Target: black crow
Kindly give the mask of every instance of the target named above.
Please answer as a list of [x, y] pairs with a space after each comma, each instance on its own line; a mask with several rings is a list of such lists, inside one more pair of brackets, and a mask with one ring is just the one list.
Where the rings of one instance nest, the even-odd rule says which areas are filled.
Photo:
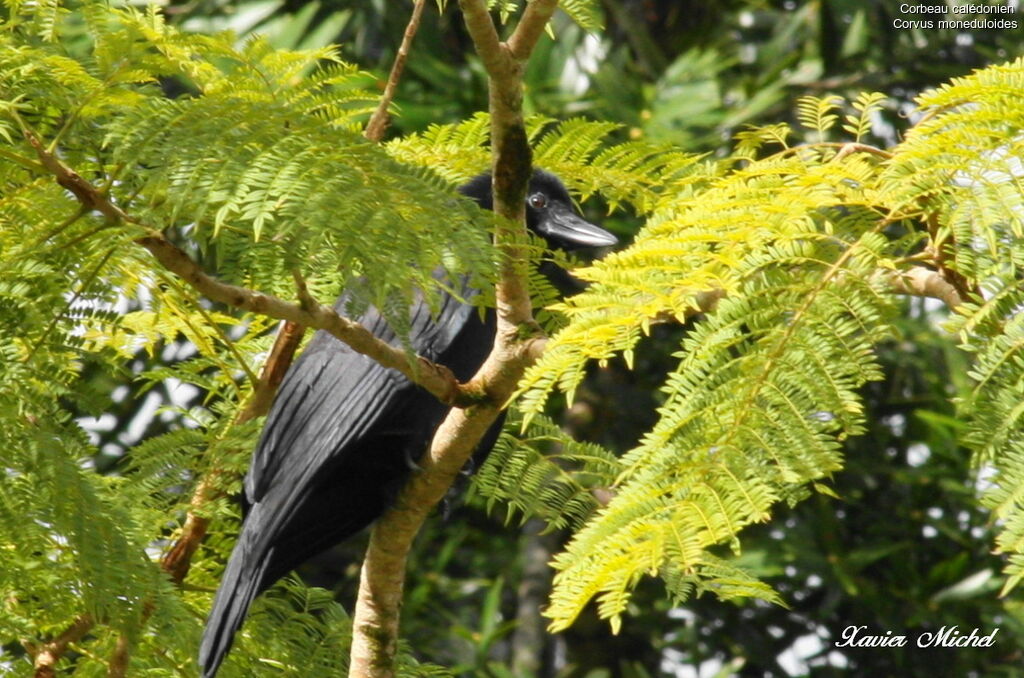
[[[239, 538], [227, 565], [206, 626], [199, 657], [205, 678], [214, 677], [254, 597], [307, 559], [367, 527], [391, 505], [445, 414], [446, 406], [396, 372], [355, 351], [325, 331], [318, 331], [284, 378], [268, 417], [244, 484], [244, 520]], [[477, 309], [446, 294], [433, 315], [424, 302], [411, 307], [409, 343], [418, 355], [448, 366], [461, 382], [472, 377], [492, 348], [495, 326], [493, 310], [482, 316]], [[614, 235], [580, 218], [563, 183], [551, 173], [534, 170], [526, 197], [527, 226], [554, 248], [602, 247], [616, 244]], [[485, 173], [460, 188], [460, 192], [491, 210], [491, 176]], [[378, 337], [397, 346], [400, 340], [373, 306], [358, 320]], [[501, 426], [495, 425], [477, 450], [478, 459], [489, 451]], [[334, 307], [343, 313], [347, 298], [343, 294]]]

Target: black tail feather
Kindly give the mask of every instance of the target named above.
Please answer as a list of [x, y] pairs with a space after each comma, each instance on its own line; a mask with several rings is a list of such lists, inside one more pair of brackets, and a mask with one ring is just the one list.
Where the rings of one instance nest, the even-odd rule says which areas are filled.
[[214, 678], [220, 666], [233, 643], [234, 636], [242, 624], [253, 600], [265, 588], [266, 568], [271, 558], [251, 558], [251, 546], [244, 533], [236, 545], [225, 571], [208, 619], [200, 647], [199, 658], [203, 678]]

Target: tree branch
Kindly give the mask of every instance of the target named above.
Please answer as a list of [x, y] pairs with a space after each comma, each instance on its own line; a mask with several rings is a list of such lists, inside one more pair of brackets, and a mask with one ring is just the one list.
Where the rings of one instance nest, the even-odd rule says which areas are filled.
[[31, 648], [30, 652], [34, 651], [34, 678], [56, 678], [56, 664], [66, 651], [69, 645], [76, 642], [86, 635], [94, 627], [94, 621], [90, 614], [82, 614], [59, 636], [37, 648]]
[[147, 250], [164, 266], [209, 299], [226, 305], [302, 325], [325, 330], [358, 352], [368, 356], [386, 367], [397, 370], [413, 383], [420, 386], [448, 405], [465, 406], [474, 400], [464, 392], [454, 375], [444, 366], [419, 357], [411, 363], [402, 347], [393, 346], [375, 336], [367, 328], [308, 298], [298, 305], [245, 288], [221, 282], [201, 269], [184, 251], [168, 240], [159, 232], [126, 213], [99, 190], [46, 150], [35, 135], [26, 131], [25, 136], [37, 152], [44, 167], [54, 174], [58, 183], [72, 192], [85, 207], [98, 211], [114, 221], [135, 224], [148, 233], [134, 240]]
[[[27, 129], [24, 136], [36, 152], [43, 167], [54, 175], [58, 184], [70, 191], [85, 209], [98, 211], [114, 223], [131, 223], [147, 233], [134, 242], [147, 249], [159, 263], [211, 300], [292, 323], [325, 330], [357, 351], [400, 373], [448, 405], [463, 407], [480, 400], [470, 395], [475, 390], [463, 388], [448, 368], [420, 357], [410, 363], [404, 351], [378, 338], [363, 326], [316, 302], [299, 290], [300, 304], [295, 304], [245, 288], [221, 282], [204, 271], [182, 250], [160, 233], [124, 211], [102, 192], [44, 148], [37, 136]], [[178, 583], [186, 576], [191, 558], [207, 529], [208, 520], [199, 516], [195, 510], [217, 495], [214, 489], [215, 472], [211, 472], [198, 485], [192, 499], [192, 506], [181, 536], [160, 564]], [[62, 634], [42, 648], [36, 655], [36, 678], [54, 677], [54, 666], [69, 644], [85, 635], [96, 622], [84, 614]], [[119, 641], [110, 663], [111, 671], [127, 670], [128, 644]], [[253, 403], [270, 404], [271, 392], [254, 399]], [[482, 436], [485, 426], [474, 440]], [[491, 421], [498, 415], [495, 408]]]
[[918, 266], [906, 270], [896, 271], [889, 274], [888, 278], [893, 291], [898, 294], [904, 294], [938, 299], [945, 303], [950, 310], [954, 310], [965, 301], [955, 285], [951, 284], [940, 272]]
[[[184, 581], [190, 568], [191, 560], [209, 527], [210, 519], [202, 513], [205, 507], [223, 494], [217, 487], [217, 480], [225, 471], [215, 467], [198, 483], [192, 497], [182, 533], [161, 560], [161, 568], [170, 575], [173, 582], [180, 586]], [[275, 393], [282, 382], [304, 333], [305, 328], [301, 325], [285, 321], [279, 329], [274, 345], [264, 365], [257, 383], [246, 404], [235, 418], [235, 425], [240, 425], [265, 414], [269, 411]]]
[[357, 602], [353, 617], [353, 632], [349, 678], [390, 678], [394, 675], [394, 658], [397, 650], [399, 617], [403, 594], [406, 560], [412, 541], [435, 505], [442, 499], [480, 439], [497, 416], [499, 409], [493, 405], [451, 410], [435, 436], [429, 452], [420, 462], [421, 469], [403, 489], [394, 505], [373, 527], [362, 568]]
[[[115, 643], [115, 648], [108, 665], [107, 678], [126, 678], [130, 659], [130, 652], [131, 642], [128, 634], [121, 634]], [[152, 605], [147, 605], [144, 611], [144, 617], [147, 621], [151, 613]]]
[[221, 282], [206, 273], [182, 250], [158, 233], [149, 234], [134, 241], [151, 252], [160, 264], [180, 277], [209, 299], [240, 309], [318, 329], [325, 330], [348, 345], [354, 350], [375, 360], [383, 366], [397, 370], [411, 382], [420, 386], [446, 404], [463, 407], [468, 401], [460, 385], [447, 367], [417, 356], [417, 364], [411, 363], [402, 348], [393, 346], [377, 337], [364, 326], [340, 315], [331, 308], [323, 305], [308, 297], [298, 305], [245, 288]]
[[371, 117], [364, 132], [364, 136], [371, 141], [378, 142], [382, 140], [390, 119], [388, 110], [392, 102], [407, 59], [410, 47], [418, 28], [426, 0], [415, 0], [412, 13], [394, 62], [380, 102]]
[[522, 111], [523, 88], [522, 77], [525, 62], [557, 5], [557, 0], [535, 0], [528, 5], [508, 45], [500, 42], [495, 25], [488, 12], [485, 0], [459, 0], [467, 28], [488, 75], [494, 210], [499, 217], [494, 240], [503, 254], [502, 266], [496, 290], [496, 303], [498, 319], [498, 337], [511, 336], [519, 325], [533, 323], [531, 303], [526, 283], [528, 260], [522, 244], [526, 241], [525, 222], [525, 193], [531, 169], [531, 153], [526, 135]]
[[407, 555], [412, 541], [431, 510], [440, 501], [512, 393], [525, 368], [534, 360], [539, 330], [533, 320], [527, 281], [525, 195], [531, 169], [531, 157], [522, 114], [522, 67], [557, 4], [557, 0], [532, 0], [510, 41], [514, 48], [501, 42], [484, 0], [460, 0], [465, 22], [489, 78], [489, 108], [491, 116], [492, 177], [493, 203], [497, 218], [495, 241], [503, 256], [496, 289], [497, 329], [493, 350], [472, 380], [465, 387], [467, 391], [487, 394], [486, 400], [467, 408], [451, 410], [434, 435], [429, 450], [420, 462], [420, 470], [402, 490], [396, 503], [374, 526], [361, 573], [360, 589], [353, 617], [353, 636], [349, 678], [392, 678], [398, 638], [398, 627]]
[[470, 383], [484, 384], [491, 398], [486, 402], [464, 409], [452, 409], [436, 432], [429, 449], [418, 464], [420, 469], [401, 491], [393, 507], [374, 524], [362, 569], [357, 603], [353, 616], [353, 634], [349, 678], [390, 678], [394, 676], [394, 657], [397, 650], [399, 616], [402, 600], [407, 556], [414, 538], [433, 509], [443, 498], [514, 390], [519, 377], [532, 360], [527, 350], [521, 350], [500, 360], [488, 362]]
[[478, 54], [481, 59], [490, 78], [505, 67], [506, 57], [497, 30], [487, 9], [486, 2], [478, 0], [459, 0], [459, 4], [463, 14], [463, 19], [475, 45]]
[[[161, 560], [160, 567], [178, 587], [182, 585], [189, 571], [192, 559], [207, 531], [211, 520], [205, 514], [205, 508], [213, 501], [224, 495], [216, 481], [226, 473], [223, 469], [215, 466], [199, 481], [190, 499], [188, 512], [181, 533]], [[235, 417], [234, 425], [240, 425], [266, 413], [269, 409], [275, 394], [291, 362], [305, 329], [300, 325], [285, 321], [280, 327], [273, 347], [245, 405]], [[117, 642], [109, 663], [108, 678], [120, 678], [127, 675], [131, 646], [129, 636], [122, 634]], [[141, 627], [145, 625], [154, 610], [153, 605], [150, 601], [144, 604]]]
[[514, 58], [522, 62], [527, 61], [545, 29], [558, 4], [558, 0], [534, 0], [527, 5], [522, 18], [508, 42], [509, 51]]
[[[203, 513], [204, 507], [211, 501], [221, 496], [216, 481], [223, 471], [213, 467], [197, 485], [190, 501], [190, 507], [181, 533], [171, 548], [166, 552], [161, 561], [161, 568], [170, 575], [173, 582], [180, 586], [186, 577], [194, 554], [207, 531], [210, 520]], [[259, 379], [245, 406], [241, 409], [235, 419], [235, 425], [241, 425], [268, 412], [274, 395], [291, 363], [295, 351], [303, 335], [303, 326], [285, 321], [280, 328], [274, 345], [264, 365]]]

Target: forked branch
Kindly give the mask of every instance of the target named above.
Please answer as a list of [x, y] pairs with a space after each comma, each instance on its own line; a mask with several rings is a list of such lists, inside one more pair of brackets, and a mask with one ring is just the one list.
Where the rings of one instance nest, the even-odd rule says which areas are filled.
[[393, 678], [399, 618], [408, 552], [413, 540], [431, 510], [440, 501], [506, 402], [540, 345], [527, 286], [528, 258], [522, 244], [526, 241], [524, 198], [532, 161], [522, 114], [522, 74], [524, 65], [557, 4], [557, 0], [532, 0], [509, 42], [502, 42], [484, 0], [460, 0], [465, 22], [489, 78], [494, 210], [497, 215], [495, 240], [503, 255], [496, 291], [497, 334], [492, 352], [466, 388], [489, 396], [469, 408], [451, 410], [438, 429], [417, 473], [402, 491], [395, 505], [374, 526], [362, 571], [359, 594], [353, 618], [353, 636], [349, 678]]

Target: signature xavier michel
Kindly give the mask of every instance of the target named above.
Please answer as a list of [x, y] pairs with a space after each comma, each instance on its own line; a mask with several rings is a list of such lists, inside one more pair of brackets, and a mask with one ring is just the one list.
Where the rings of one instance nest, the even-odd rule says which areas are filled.
[[[932, 647], [991, 647], [1000, 629], [996, 628], [986, 635], [981, 635], [977, 627], [966, 633], [960, 631], [959, 626], [942, 626], [939, 630], [919, 633], [914, 638], [917, 647], [925, 648]], [[842, 639], [834, 642], [834, 646], [839, 648], [904, 647], [910, 642], [907, 635], [896, 635], [890, 630], [881, 635], [870, 633], [867, 626], [850, 625], [844, 628], [841, 635]]]

